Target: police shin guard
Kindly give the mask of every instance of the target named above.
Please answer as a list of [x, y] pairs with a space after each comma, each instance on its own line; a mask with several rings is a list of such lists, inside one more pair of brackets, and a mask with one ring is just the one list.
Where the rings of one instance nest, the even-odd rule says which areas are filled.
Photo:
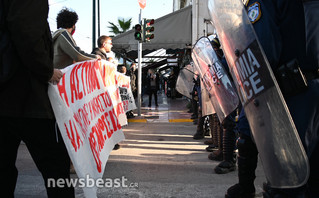
[[223, 126], [224, 126], [223, 133], [223, 161], [214, 169], [217, 174], [224, 174], [235, 170], [236, 168], [236, 157], [234, 152], [235, 144], [235, 135], [234, 131], [235, 123], [229, 120], [224, 120], [226, 121]]
[[213, 141], [217, 142], [218, 150], [214, 151], [208, 155], [208, 157], [210, 160], [221, 161], [223, 160], [223, 128], [218, 119], [217, 114], [214, 114], [213, 117], [213, 131], [212, 133], [213, 137]]
[[251, 137], [243, 135], [240, 135], [240, 137], [237, 142], [238, 154], [238, 173], [239, 183], [232, 186], [228, 189], [226, 194], [225, 197], [228, 198], [253, 198], [255, 195], [255, 190], [254, 181], [256, 177], [255, 175], [255, 171], [257, 166], [257, 160], [258, 152], [255, 144], [252, 142]]
[[212, 115], [210, 120], [211, 132], [213, 144], [214, 145], [218, 146], [218, 136], [219, 138], [218, 132], [220, 135], [221, 131], [221, 128], [220, 123], [218, 119], [217, 115], [216, 113]]

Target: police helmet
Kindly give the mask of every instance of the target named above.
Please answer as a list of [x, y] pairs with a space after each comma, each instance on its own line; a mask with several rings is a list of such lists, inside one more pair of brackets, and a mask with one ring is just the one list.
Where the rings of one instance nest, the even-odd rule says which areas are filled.
[[221, 45], [220, 44], [219, 40], [216, 36], [215, 38], [211, 40], [211, 45], [212, 43], [213, 48], [218, 48], [219, 49]]

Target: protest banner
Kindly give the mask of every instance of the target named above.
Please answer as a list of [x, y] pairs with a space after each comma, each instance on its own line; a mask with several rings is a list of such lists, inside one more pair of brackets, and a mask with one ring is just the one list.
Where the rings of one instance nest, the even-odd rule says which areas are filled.
[[[104, 170], [109, 154], [117, 143], [124, 140], [124, 136], [118, 115], [124, 114], [123, 105], [119, 96], [119, 91], [114, 70], [115, 66], [108, 62], [103, 60], [76, 63], [66, 68], [61, 72], [65, 73], [57, 85], [50, 84], [48, 92], [54, 113], [62, 136], [70, 157], [74, 165], [77, 174], [79, 178], [87, 178], [87, 175], [96, 180], [103, 177]], [[87, 186], [83, 188], [86, 197], [96, 197], [97, 186]]]
[[99, 71], [102, 77], [105, 86], [109, 92], [115, 109], [116, 115], [117, 115], [120, 122], [121, 126], [127, 125], [127, 120], [123, 105], [123, 103], [120, 96], [120, 87], [127, 87], [129, 83], [130, 83], [129, 78], [125, 78], [125, 75], [122, 74], [117, 71], [117, 66], [107, 61], [101, 60], [99, 61], [95, 61], [95, 64], [98, 64]]
[[124, 111], [127, 112], [133, 110], [137, 108], [136, 106], [134, 97], [131, 89], [130, 82], [130, 77], [125, 75], [121, 73], [118, 73], [117, 76], [120, 94], [123, 105]]

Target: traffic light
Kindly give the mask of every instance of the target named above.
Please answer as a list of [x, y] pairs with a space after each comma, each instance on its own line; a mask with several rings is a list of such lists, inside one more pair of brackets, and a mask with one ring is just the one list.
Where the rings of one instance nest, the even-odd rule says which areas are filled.
[[141, 41], [143, 40], [143, 30], [141, 25], [139, 24], [137, 24], [134, 26], [135, 32], [134, 36], [136, 40]]
[[154, 34], [151, 32], [154, 32], [154, 27], [153, 25], [155, 21], [154, 19], [144, 19], [143, 28], [143, 41], [146, 42], [151, 41], [149, 40], [154, 38]]

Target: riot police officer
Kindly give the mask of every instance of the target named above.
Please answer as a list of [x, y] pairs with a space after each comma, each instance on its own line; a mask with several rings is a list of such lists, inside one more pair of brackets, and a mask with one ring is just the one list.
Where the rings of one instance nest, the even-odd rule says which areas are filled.
[[[318, 61], [316, 61], [306, 53], [306, 44], [304, 8], [301, 1], [297, 0], [283, 0], [277, 1], [255, 0], [251, 1], [244, 1], [249, 18], [272, 68], [276, 76], [295, 124], [309, 160], [310, 166], [310, 175], [306, 185], [298, 188], [278, 189], [272, 188], [266, 184], [264, 186], [264, 197], [274, 197], [278, 198], [285, 197], [310, 197], [312, 198], [319, 197], [319, 173], [318, 169], [319, 165], [319, 148], [318, 144], [319, 134], [319, 84]], [[239, 151], [238, 162], [238, 172], [239, 182], [227, 190], [226, 198], [249, 197], [253, 197], [255, 193], [254, 181], [255, 177], [255, 171], [257, 164], [257, 156], [258, 152], [255, 145], [252, 140], [249, 125], [244, 112], [241, 112], [238, 127], [240, 134], [237, 147]], [[279, 79], [280, 73], [279, 67], [288, 63], [292, 63], [299, 66], [303, 76], [306, 80], [305, 85], [291, 85], [296, 82], [284, 82]], [[294, 86], [302, 87], [298, 92], [294, 92], [297, 90]], [[297, 77], [290, 78], [294, 81]], [[293, 88], [287, 91], [287, 87]], [[312, 32], [315, 34], [319, 34], [319, 32]], [[319, 20], [317, 18], [312, 20]]]
[[[214, 152], [209, 155], [208, 158], [214, 160], [218, 160], [222, 159], [222, 163], [221, 161], [214, 169], [215, 173], [220, 174], [225, 174], [234, 171], [236, 168], [236, 155], [234, 151], [235, 149], [235, 142], [236, 138], [235, 127], [236, 126], [235, 119], [237, 113], [236, 109], [235, 111], [226, 117], [222, 123], [217, 123], [222, 125], [222, 130], [218, 131], [222, 134], [217, 134], [215, 135], [222, 138], [218, 138], [219, 144], [219, 153], [218, 151], [216, 155]], [[216, 37], [210, 41], [214, 50], [218, 58], [221, 62], [226, 70], [229, 76], [229, 71], [227, 63], [222, 50], [221, 47], [218, 37]]]

